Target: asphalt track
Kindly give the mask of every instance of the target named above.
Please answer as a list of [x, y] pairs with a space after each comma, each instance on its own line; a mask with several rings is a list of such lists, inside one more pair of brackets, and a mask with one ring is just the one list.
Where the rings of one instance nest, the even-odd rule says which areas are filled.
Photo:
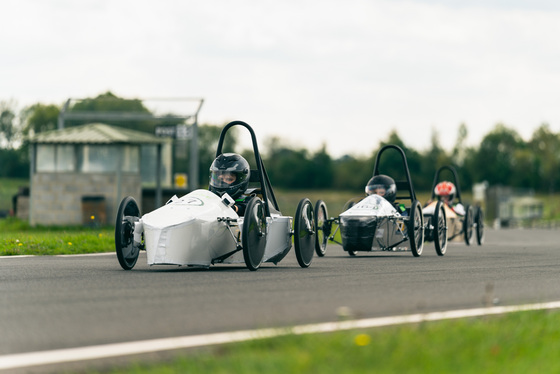
[[445, 256], [437, 256], [432, 243], [426, 243], [423, 255], [417, 259], [409, 253], [376, 252], [350, 257], [337, 245], [330, 245], [324, 258], [315, 257], [308, 269], [299, 268], [293, 250], [279, 265], [265, 264], [256, 272], [250, 272], [243, 266], [217, 265], [207, 269], [180, 268], [174, 266], [148, 267], [143, 255], [132, 272], [120, 269], [115, 255], [35, 257], [0, 257], [0, 358], [22, 353], [216, 333], [337, 321], [342, 313], [354, 318], [372, 318], [477, 308], [495, 305], [505, 306], [560, 301], [560, 233], [555, 230], [487, 230], [484, 246], [467, 246], [462, 242], [451, 243]]

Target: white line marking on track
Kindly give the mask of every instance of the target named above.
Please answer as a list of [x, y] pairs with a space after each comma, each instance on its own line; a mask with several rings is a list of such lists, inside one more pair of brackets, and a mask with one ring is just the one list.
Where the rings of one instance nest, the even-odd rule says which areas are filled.
[[99, 253], [95, 253], [79, 254], [59, 255], [55, 255], [55, 257], [85, 257], [104, 256], [115, 255], [116, 257], [116, 252], [101, 252]]
[[14, 255], [12, 256], [0, 256], [0, 259], [6, 259], [19, 258], [36, 257], [35, 255]]
[[229, 343], [294, 334], [306, 334], [378, 327], [384, 326], [431, 321], [502, 314], [523, 311], [555, 309], [560, 309], [560, 301], [512, 306], [502, 306], [461, 310], [448, 311], [398, 316], [313, 324], [297, 326], [290, 328], [277, 328], [263, 329], [167, 338], [92, 346], [6, 355], [0, 357], [0, 370], [77, 361], [105, 358], [161, 351]]

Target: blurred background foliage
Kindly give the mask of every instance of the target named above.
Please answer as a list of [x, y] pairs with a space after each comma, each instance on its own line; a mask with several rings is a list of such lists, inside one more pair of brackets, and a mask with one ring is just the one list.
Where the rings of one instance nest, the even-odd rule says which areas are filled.
[[[396, 144], [405, 151], [411, 176], [417, 191], [430, 191], [435, 171], [442, 165], [454, 165], [457, 169], [462, 190], [470, 190], [474, 183], [485, 181], [490, 185], [500, 185], [532, 189], [539, 193], [556, 193], [560, 185], [560, 134], [554, 133], [546, 123], [541, 124], [533, 133], [529, 140], [525, 140], [513, 129], [499, 122], [484, 137], [477, 147], [467, 146], [465, 141], [469, 132], [466, 123], [460, 126], [455, 143], [451, 149], [446, 149], [440, 144], [438, 131], [433, 130], [430, 144], [423, 150], [417, 150], [406, 146], [396, 131], [391, 132], [387, 139], [382, 139], [369, 156], [344, 155], [338, 158], [331, 157], [326, 146], [313, 152], [303, 148], [295, 148], [278, 137], [259, 140], [260, 151], [268, 174], [274, 186], [283, 189], [361, 191], [372, 174], [376, 155], [379, 149], [386, 144]], [[26, 139], [30, 135], [57, 128], [57, 122], [62, 106], [38, 103], [18, 111], [14, 101], [0, 101], [0, 178], [29, 178], [29, 153]], [[220, 132], [225, 124], [198, 124], [199, 168], [199, 183], [201, 187], [207, 186], [209, 166], [214, 158]], [[67, 110], [114, 111], [150, 113], [140, 100], [121, 99], [109, 91], [94, 98], [82, 100]], [[153, 134], [156, 125], [178, 124], [170, 113], [170, 120], [148, 121], [132, 125], [118, 122], [108, 124], [127, 127]], [[399, 157], [388, 157], [381, 160], [380, 171], [396, 178], [401, 178], [401, 162]], [[224, 145], [224, 151], [235, 151], [246, 155], [250, 161], [252, 151], [238, 148], [238, 131], [232, 131]], [[174, 163], [175, 172], [188, 172], [188, 160], [178, 159]], [[82, 125], [83, 121], [66, 121], [66, 127]]]

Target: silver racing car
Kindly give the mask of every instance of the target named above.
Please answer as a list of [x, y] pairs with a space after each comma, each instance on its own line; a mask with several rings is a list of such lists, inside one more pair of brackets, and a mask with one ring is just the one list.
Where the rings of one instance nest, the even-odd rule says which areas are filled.
[[[313, 206], [307, 197], [298, 202], [295, 219], [280, 212], [272, 187], [260, 155], [254, 131], [246, 122], [235, 121], [226, 125], [220, 134], [215, 163], [212, 167], [212, 178], [209, 190], [199, 189], [180, 197], [175, 196], [163, 206], [142, 216], [135, 198], [128, 196], [121, 201], [116, 219], [115, 244], [118, 261], [123, 269], [130, 270], [135, 266], [140, 250], [147, 251], [147, 265], [172, 265], [206, 267], [218, 263], [244, 263], [251, 270], [257, 270], [263, 262], [277, 263], [285, 257], [294, 243], [296, 257], [300, 266], [305, 268], [310, 265], [313, 257], [316, 239], [316, 230]], [[250, 170], [247, 162], [242, 157], [222, 152], [225, 135], [234, 125], [246, 128], [251, 136], [256, 169]]]
[[[434, 238], [437, 254], [444, 255], [447, 245], [447, 231], [443, 220], [434, 226], [432, 220], [428, 221], [426, 227], [421, 205], [416, 196], [411, 179], [405, 154], [401, 148], [395, 145], [386, 145], [380, 149], [376, 157], [373, 175], [366, 187], [366, 197], [355, 203], [352, 201], [346, 204], [346, 209], [336, 218], [329, 217], [327, 207], [324, 201], [320, 200], [314, 205], [317, 227], [316, 254], [324, 257], [328, 241], [340, 244], [349, 255], [354, 256], [360, 251], [368, 252], [379, 251], [408, 251], [417, 257], [422, 254], [424, 245], [424, 233], [426, 229], [432, 230], [435, 234]], [[380, 157], [388, 151], [400, 157], [400, 170], [393, 169], [390, 173], [380, 174]], [[389, 174], [400, 175], [401, 179], [395, 181]], [[391, 165], [399, 164], [397, 160]]]

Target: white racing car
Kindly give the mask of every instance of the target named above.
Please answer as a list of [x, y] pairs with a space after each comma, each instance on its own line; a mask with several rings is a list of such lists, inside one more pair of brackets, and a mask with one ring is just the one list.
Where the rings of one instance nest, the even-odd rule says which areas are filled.
[[218, 263], [244, 263], [251, 270], [257, 270], [263, 261], [276, 264], [284, 258], [291, 249], [293, 236], [296, 255], [300, 267], [308, 267], [312, 261], [316, 239], [314, 212], [310, 199], [305, 198], [300, 201], [297, 208], [295, 218], [282, 215], [279, 209], [267, 174], [260, 156], [254, 131], [249, 125], [241, 121], [235, 121], [226, 125], [220, 134], [216, 157], [221, 155], [225, 136], [228, 130], [234, 126], [244, 126], [251, 135], [255, 160], [257, 169], [250, 172], [250, 183], [248, 193], [254, 196], [247, 204], [243, 216], [238, 215], [234, 207], [234, 201], [227, 193], [220, 196], [208, 190], [199, 189], [179, 198], [175, 196], [163, 206], [149, 213], [141, 215], [137, 202], [130, 195], [121, 201], [116, 218], [115, 237], [116, 252], [121, 267], [126, 270], [132, 269], [136, 264], [140, 250], [147, 250], [147, 265], [171, 265], [205, 267]]
[[[328, 240], [340, 244], [349, 255], [354, 256], [360, 251], [370, 252], [375, 251], [410, 251], [416, 258], [422, 254], [424, 242], [424, 219], [420, 203], [416, 198], [404, 151], [396, 145], [386, 145], [380, 149], [376, 158], [373, 176], [366, 187], [367, 196], [356, 203], [351, 201], [345, 205], [347, 209], [336, 218], [329, 218], [326, 204], [320, 199], [315, 206], [315, 215], [317, 222], [317, 234], [316, 251], [319, 256], [324, 256]], [[391, 170], [391, 174], [395, 173], [403, 177], [396, 181], [387, 175], [379, 173], [381, 155], [388, 150], [396, 151], [401, 157], [402, 170]], [[447, 244], [447, 230], [442, 224], [429, 229], [435, 233], [436, 250], [439, 255], [444, 255]], [[340, 242], [337, 235], [340, 228]]]

